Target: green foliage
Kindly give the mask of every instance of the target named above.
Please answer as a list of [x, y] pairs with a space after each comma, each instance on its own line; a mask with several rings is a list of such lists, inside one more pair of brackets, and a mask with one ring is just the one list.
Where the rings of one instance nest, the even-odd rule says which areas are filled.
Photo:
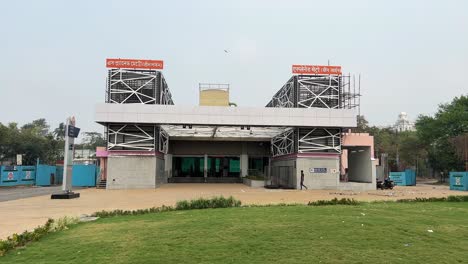
[[92, 216], [103, 218], [113, 217], [117, 216], [134, 215], [140, 215], [152, 213], [158, 213], [162, 212], [173, 211], [174, 209], [173, 207], [169, 206], [164, 206], [164, 205], [161, 207], [154, 207], [146, 209], [130, 210], [119, 210], [119, 209], [111, 211], [106, 211], [104, 210], [99, 212], [95, 212]]
[[422, 198], [406, 199], [402, 199], [396, 200], [396, 202], [403, 203], [425, 202], [468, 202], [468, 196], [460, 195], [451, 195], [447, 197], [436, 197]]
[[357, 126], [354, 130], [353, 128], [353, 132], [358, 133], [364, 133], [368, 131], [369, 129], [369, 123], [363, 115], [358, 115], [357, 118]]
[[43, 163], [54, 163], [56, 160], [61, 158], [61, 154], [63, 151], [63, 141], [57, 140], [49, 131], [49, 126], [45, 119], [39, 119], [27, 124], [25, 124], [20, 129], [16, 123], [10, 123], [6, 126], [0, 123], [0, 160], [7, 160], [15, 162], [16, 154], [23, 154], [23, 165], [34, 165], [38, 157]]
[[417, 134], [424, 147], [428, 153], [428, 160], [431, 166], [437, 171], [444, 172], [463, 169], [463, 164], [459, 157], [457, 157], [455, 149], [451, 142], [454, 137], [467, 133], [468, 133], [468, 96], [455, 97], [452, 102], [447, 104], [441, 104], [438, 111], [434, 117], [422, 115], [418, 119], [416, 123]]
[[52, 222], [50, 227], [50, 231], [54, 232], [68, 229], [69, 226], [76, 224], [79, 222], [79, 218], [75, 217], [68, 217], [66, 216], [64, 217]]
[[95, 132], [84, 132], [84, 137], [82, 140], [82, 144], [85, 148], [94, 150], [99, 146], [106, 146], [106, 141], [101, 133]]
[[[0, 124], [0, 161], [10, 161], [14, 163], [17, 154], [23, 154], [23, 165], [35, 165], [38, 157], [41, 163], [50, 164], [54, 164], [58, 160], [63, 159], [65, 127], [64, 123], [60, 123], [58, 127], [51, 132], [45, 119], [37, 119], [18, 128], [17, 123], [10, 123], [7, 125]], [[105, 141], [100, 133], [92, 132], [85, 132], [84, 144], [91, 149], [95, 149], [96, 146], [105, 146]]]
[[376, 157], [380, 157], [380, 154], [387, 153], [388, 157], [389, 166], [391, 170], [400, 170], [410, 167], [418, 166], [418, 176], [423, 172], [427, 173], [429, 166], [436, 171], [443, 172], [463, 169], [463, 164], [459, 156], [456, 155], [455, 147], [452, 143], [454, 137], [468, 133], [468, 96], [455, 97], [449, 104], [441, 104], [437, 112], [434, 116], [420, 115], [415, 123], [416, 131], [410, 131], [398, 132], [389, 127], [381, 128], [373, 126], [369, 126], [367, 121], [364, 116], [358, 116], [357, 127], [353, 132], [367, 132], [374, 137], [374, 148]]
[[447, 197], [447, 199], [448, 202], [468, 202], [468, 196], [459, 195], [455, 196], [451, 196], [453, 195]]
[[307, 204], [310, 206], [316, 206], [335, 205], [359, 205], [360, 203], [360, 202], [354, 199], [345, 198], [339, 199], [335, 198], [331, 200], [323, 200], [311, 201]]
[[222, 196], [218, 197], [216, 197], [209, 199], [201, 198], [188, 201], [184, 200], [185, 201], [178, 201], [176, 204], [176, 210], [202, 209], [213, 208], [219, 208], [238, 207], [241, 205], [241, 201], [237, 200], [231, 196], [229, 198], [225, 198]]
[[13, 251], [0, 259], [0, 263], [71, 263], [230, 263], [431, 263], [465, 263], [468, 244], [468, 230], [466, 226], [468, 210], [468, 203], [428, 203], [423, 206], [418, 203], [364, 203], [359, 206], [279, 206], [183, 211], [108, 218], [93, 222], [78, 225], [65, 232], [55, 233], [36, 243], [29, 244], [26, 248]]
[[65, 123], [61, 122], [57, 128], [55, 129], [54, 129], [53, 133], [56, 139], [63, 140], [64, 140], [65, 134]]
[[209, 199], [201, 198], [187, 201], [187, 200], [178, 201], [175, 207], [167, 206], [158, 207], [154, 207], [146, 209], [132, 210], [121, 210], [105, 211], [95, 212], [92, 216], [103, 218], [118, 216], [133, 215], [139, 215], [164, 212], [178, 210], [204, 209], [211, 208], [220, 208], [237, 207], [241, 206], [241, 201], [238, 200], [232, 197], [226, 198], [222, 196], [218, 197], [214, 197]]
[[52, 219], [48, 219], [44, 225], [37, 227], [32, 231], [25, 231], [20, 234], [16, 234], [16, 233], [4, 240], [0, 240], [0, 256], [3, 256], [9, 251], [16, 248], [25, 246], [27, 244], [33, 241], [37, 241], [43, 237], [47, 234], [51, 232], [55, 232], [65, 230], [70, 226], [78, 223], [79, 222], [78, 218], [69, 217], [65, 217], [59, 219], [56, 221]]

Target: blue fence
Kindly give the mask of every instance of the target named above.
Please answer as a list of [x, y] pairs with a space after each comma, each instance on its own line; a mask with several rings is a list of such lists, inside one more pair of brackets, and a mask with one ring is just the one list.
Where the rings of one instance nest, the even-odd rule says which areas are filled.
[[[0, 186], [34, 185], [41, 186], [61, 185], [63, 181], [63, 166], [37, 165], [39, 166], [0, 166]], [[73, 165], [72, 186], [95, 187], [96, 185], [97, 170], [96, 165]]]
[[72, 186], [76, 186], [87, 187], [96, 186], [96, 165], [73, 165], [72, 174]]
[[468, 172], [450, 172], [450, 190], [468, 191]]
[[410, 169], [406, 169], [405, 171], [401, 172], [390, 172], [389, 175], [390, 179], [393, 180], [395, 185], [402, 186], [411, 186], [416, 185], [416, 178], [415, 171], [414, 171]]
[[39, 186], [48, 186], [53, 185], [55, 184], [56, 166], [42, 165], [38, 165], [37, 168], [36, 185]]
[[33, 185], [35, 182], [36, 174], [36, 170], [35, 166], [0, 166], [0, 186], [4, 186], [27, 185]]

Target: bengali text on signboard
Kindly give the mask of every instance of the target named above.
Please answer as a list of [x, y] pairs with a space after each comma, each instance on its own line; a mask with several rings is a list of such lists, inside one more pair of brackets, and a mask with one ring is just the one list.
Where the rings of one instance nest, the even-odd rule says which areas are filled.
[[292, 68], [292, 73], [295, 74], [320, 75], [341, 75], [341, 66], [331, 66], [311, 65], [293, 65]]
[[109, 68], [116, 68], [137, 69], [163, 69], [165, 63], [161, 60], [149, 60], [127, 59], [106, 59], [106, 67]]

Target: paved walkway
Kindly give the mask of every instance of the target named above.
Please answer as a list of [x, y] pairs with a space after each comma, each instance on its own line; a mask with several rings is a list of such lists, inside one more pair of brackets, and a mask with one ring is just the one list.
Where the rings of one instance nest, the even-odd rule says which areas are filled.
[[372, 200], [388, 200], [421, 197], [441, 197], [451, 195], [468, 195], [468, 192], [450, 191], [447, 186], [422, 185], [415, 187], [397, 187], [393, 190], [359, 192], [328, 190], [310, 190], [306, 191], [294, 190], [282, 190], [254, 189], [241, 184], [168, 184], [156, 189], [134, 190], [114, 190], [84, 189], [80, 190], [81, 197], [73, 200], [51, 200], [49, 195], [40, 196], [0, 202], [0, 239], [4, 238], [13, 233], [17, 233], [44, 224], [48, 218], [59, 218], [65, 216], [78, 216], [102, 210], [125, 209], [129, 210], [146, 208], [164, 205], [173, 205], [179, 200], [217, 196], [222, 195], [226, 197], [231, 195], [240, 200], [245, 204], [299, 203], [306, 203], [313, 200], [340, 198], [344, 197], [367, 201]]
[[[13, 187], [0, 187], [0, 202], [32, 197], [38, 196], [49, 195], [56, 193], [61, 192], [61, 186], [40, 187], [32, 186], [17, 186]], [[75, 189], [80, 189], [78, 188], [75, 187]]]

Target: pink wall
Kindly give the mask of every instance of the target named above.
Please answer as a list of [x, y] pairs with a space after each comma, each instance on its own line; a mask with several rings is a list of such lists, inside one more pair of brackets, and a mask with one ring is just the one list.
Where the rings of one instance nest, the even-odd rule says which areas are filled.
[[342, 146], [370, 146], [371, 148], [371, 158], [374, 158], [374, 137], [369, 135], [368, 133], [344, 133], [342, 139]]
[[[342, 146], [346, 147], [347, 146], [369, 146], [371, 150], [371, 156], [368, 158], [374, 158], [374, 138], [367, 133], [343, 133], [342, 142]], [[341, 159], [341, 174], [344, 175], [345, 173], [345, 168], [348, 168], [348, 150], [344, 149], [342, 150]]]

